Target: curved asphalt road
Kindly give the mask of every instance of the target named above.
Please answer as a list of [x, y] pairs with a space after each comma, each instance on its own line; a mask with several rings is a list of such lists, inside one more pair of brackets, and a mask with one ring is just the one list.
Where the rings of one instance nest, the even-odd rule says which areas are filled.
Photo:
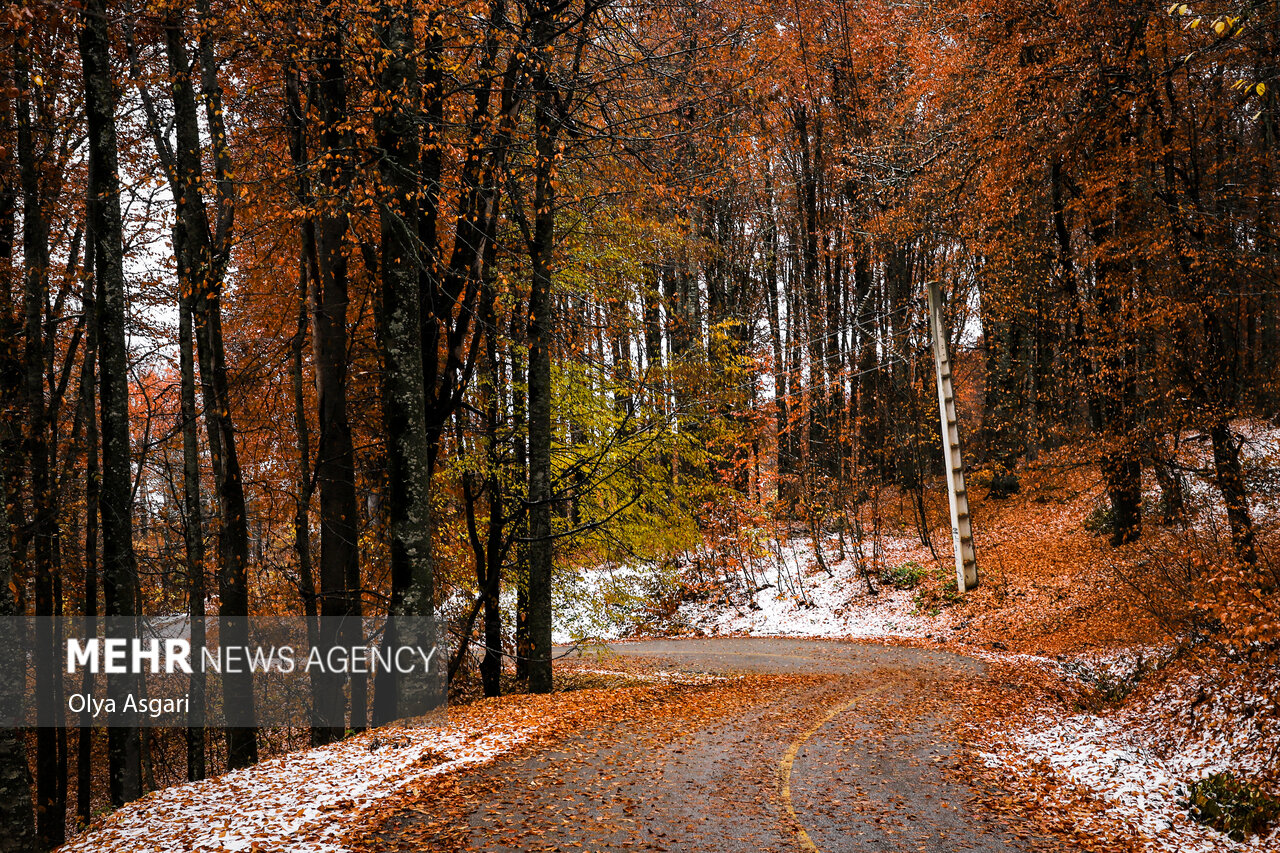
[[972, 659], [936, 651], [843, 642], [768, 638], [721, 638], [619, 643], [610, 648], [620, 656], [641, 658], [659, 668], [717, 674], [750, 673], [763, 677], [764, 687], [746, 691], [722, 683], [696, 688], [682, 701], [654, 707], [640, 719], [585, 730], [549, 750], [506, 758], [463, 775], [447, 795], [391, 822], [377, 833], [379, 850], [569, 851], [800, 851], [830, 853], [991, 851], [1031, 853], [1052, 845], [1020, 827], [1003, 825], [969, 809], [973, 789], [947, 769], [955, 763], [955, 741], [948, 733], [956, 703], [951, 695], [964, 681], [982, 677], [982, 665]]

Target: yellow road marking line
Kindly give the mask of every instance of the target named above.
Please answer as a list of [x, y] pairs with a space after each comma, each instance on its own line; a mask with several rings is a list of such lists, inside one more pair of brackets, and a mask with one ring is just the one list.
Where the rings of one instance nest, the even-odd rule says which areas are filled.
[[884, 685], [864, 690], [848, 700], [832, 708], [819, 720], [792, 742], [781, 760], [778, 770], [779, 795], [786, 812], [791, 819], [797, 846], [808, 853], [821, 853], [800, 822], [792, 801], [790, 781], [794, 763], [801, 748], [820, 729], [837, 716], [850, 708], [859, 700], [869, 698], [883, 692], [888, 688]]

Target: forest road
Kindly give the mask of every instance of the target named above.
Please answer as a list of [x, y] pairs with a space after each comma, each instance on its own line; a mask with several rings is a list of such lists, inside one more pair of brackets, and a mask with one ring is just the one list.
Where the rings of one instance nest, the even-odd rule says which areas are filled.
[[969, 803], [976, 790], [955, 771], [959, 748], [949, 729], [984, 676], [981, 662], [945, 652], [863, 643], [775, 638], [717, 638], [613, 643], [599, 664], [607, 668], [612, 653], [628, 668], [730, 676], [678, 690], [679, 699], [660, 701], [626, 722], [601, 724], [531, 754], [513, 755], [462, 775], [449, 795], [387, 825], [376, 835], [383, 850], [568, 851], [762, 851], [938, 853], [973, 850], [1006, 853], [1057, 849], [1061, 842], [984, 814]]

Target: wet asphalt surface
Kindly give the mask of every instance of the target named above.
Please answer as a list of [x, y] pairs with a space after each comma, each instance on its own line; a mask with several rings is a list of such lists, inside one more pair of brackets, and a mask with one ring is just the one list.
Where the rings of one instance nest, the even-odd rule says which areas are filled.
[[659, 704], [634, 718], [581, 731], [549, 749], [511, 756], [463, 774], [452, 789], [378, 833], [380, 849], [390, 850], [561, 851], [820, 851], [830, 853], [991, 851], [998, 853], [1044, 849], [1027, 827], [1003, 823], [969, 807], [974, 789], [955, 771], [957, 744], [950, 731], [964, 704], [952, 696], [962, 682], [982, 677], [982, 663], [946, 652], [869, 644], [769, 638], [717, 638], [615, 643], [610, 652], [662, 669], [716, 675], [752, 674], [755, 689], [738, 691], [722, 681], [689, 689], [681, 702]]

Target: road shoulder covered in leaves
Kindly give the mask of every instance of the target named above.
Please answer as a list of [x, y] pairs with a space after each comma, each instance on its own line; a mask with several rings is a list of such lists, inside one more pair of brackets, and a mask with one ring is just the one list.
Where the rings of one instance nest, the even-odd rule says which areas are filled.
[[664, 673], [643, 676], [599, 673], [575, 676], [572, 690], [543, 696], [521, 695], [481, 701], [450, 709], [441, 719], [416, 726], [387, 726], [323, 747], [292, 753], [210, 779], [158, 790], [106, 816], [60, 849], [60, 853], [184, 853], [188, 851], [253, 851], [335, 853], [349, 849], [343, 839], [347, 834], [403, 800], [424, 779], [444, 776], [486, 763], [514, 751], [535, 749], [589, 725], [634, 712], [636, 707], [713, 679]]

